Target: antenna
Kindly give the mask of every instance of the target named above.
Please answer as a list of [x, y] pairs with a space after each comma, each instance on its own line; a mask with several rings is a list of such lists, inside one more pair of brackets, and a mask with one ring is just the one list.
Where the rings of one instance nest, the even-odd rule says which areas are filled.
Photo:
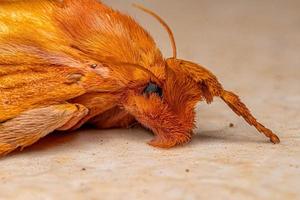
[[133, 6], [149, 14], [158, 20], [160, 23], [167, 31], [168, 32], [172, 47], [173, 51], [173, 58], [177, 58], [177, 51], [176, 44], [175, 40], [174, 35], [171, 29], [168, 25], [162, 18], [152, 11], [148, 9], [143, 7], [143, 6], [135, 4], [133, 4]]

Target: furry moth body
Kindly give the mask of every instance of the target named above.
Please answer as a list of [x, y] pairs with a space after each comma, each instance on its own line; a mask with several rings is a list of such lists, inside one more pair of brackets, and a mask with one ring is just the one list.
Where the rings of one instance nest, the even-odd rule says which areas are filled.
[[279, 138], [255, 119], [237, 95], [224, 89], [212, 73], [200, 65], [176, 58], [176, 47], [173, 35], [170, 29], [164, 21], [154, 13], [146, 9], [138, 7], [159, 20], [169, 33], [173, 47], [173, 57], [165, 60], [151, 36], [137, 23], [130, 17], [108, 7], [102, 3], [95, 0], [67, 0], [63, 1], [49, 0], [19, 0], [15, 1], [3, 0], [0, 3], [0, 155], [4, 155], [18, 148], [23, 148], [32, 144], [46, 135], [56, 130], [61, 131], [74, 130], [86, 123], [92, 124], [99, 128], [128, 127], [137, 122], [152, 130], [155, 136], [149, 144], [159, 147], [168, 148], [189, 142], [192, 138], [195, 118], [194, 108], [199, 101], [212, 102], [214, 97], [220, 97], [237, 114], [245, 119], [247, 123], [254, 126], [258, 131], [264, 134], [274, 143], [279, 143]]

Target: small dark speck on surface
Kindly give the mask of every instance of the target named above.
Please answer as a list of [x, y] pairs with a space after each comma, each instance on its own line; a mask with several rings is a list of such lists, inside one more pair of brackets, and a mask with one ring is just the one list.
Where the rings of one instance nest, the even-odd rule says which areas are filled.
[[185, 172], [187, 172], [187, 173], [191, 171], [188, 169], [186, 169]]
[[80, 170], [85, 171], [86, 171], [86, 168], [83, 168]]
[[234, 125], [235, 124], [231, 123], [229, 125], [230, 128], [234, 127]]

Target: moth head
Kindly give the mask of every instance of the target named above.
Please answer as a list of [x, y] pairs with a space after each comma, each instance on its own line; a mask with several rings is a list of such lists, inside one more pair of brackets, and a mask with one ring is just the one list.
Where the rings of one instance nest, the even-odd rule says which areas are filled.
[[166, 148], [185, 143], [191, 139], [192, 135], [192, 131], [195, 126], [195, 108], [197, 103], [202, 99], [203, 95], [201, 87], [196, 79], [197, 75], [203, 75], [198, 73], [197, 69], [198, 65], [188, 61], [181, 60], [176, 58], [177, 54], [175, 41], [171, 30], [165, 22], [158, 16], [152, 12], [142, 7], [138, 6], [137, 7], [149, 13], [158, 19], [164, 26], [167, 29], [172, 42], [173, 50], [173, 57], [166, 60], [164, 68], [165, 79], [159, 81], [158, 78], [154, 78], [144, 85], [143, 88], [138, 91], [132, 91], [127, 93], [127, 97], [123, 107], [142, 124], [153, 131], [156, 137], [149, 143], [152, 145]]
[[136, 118], [136, 120], [146, 127], [152, 130], [156, 137], [150, 143], [151, 145], [161, 147], [167, 148], [188, 142], [192, 136], [192, 131], [195, 126], [195, 108], [201, 97], [201, 91], [197, 82], [193, 78], [179, 70], [178, 70], [176, 65], [169, 66], [167, 59], [165, 70], [165, 79], [158, 82], [152, 80], [145, 84], [140, 90], [127, 92], [127, 98], [123, 105], [126, 111]]

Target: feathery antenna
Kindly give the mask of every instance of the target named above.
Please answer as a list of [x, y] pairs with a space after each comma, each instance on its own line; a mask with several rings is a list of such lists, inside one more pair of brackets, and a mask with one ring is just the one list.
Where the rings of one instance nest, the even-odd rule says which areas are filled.
[[174, 35], [171, 29], [168, 25], [162, 18], [152, 11], [148, 9], [143, 7], [143, 6], [135, 4], [133, 4], [133, 6], [149, 14], [158, 20], [161, 24], [167, 31], [169, 35], [169, 37], [171, 41], [173, 52], [173, 58], [177, 58], [177, 51], [176, 44], [175, 40]]

